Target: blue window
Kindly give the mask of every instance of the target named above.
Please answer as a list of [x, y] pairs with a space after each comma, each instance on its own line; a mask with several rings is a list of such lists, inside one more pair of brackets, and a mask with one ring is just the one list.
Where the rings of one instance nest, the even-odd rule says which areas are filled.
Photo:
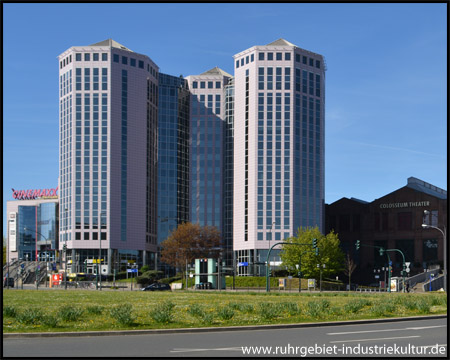
[[144, 62], [141, 60], [139, 60], [138, 67], [142, 69], [144, 69]]
[[276, 60], [282, 60], [282, 53], [277, 52], [276, 55]]
[[82, 60], [81, 55], [81, 53], [76, 53], [75, 57], [76, 61], [81, 61]]
[[239, 60], [237, 60], [236, 63], [236, 68], [239, 68]]
[[196, 89], [198, 88], [198, 83], [199, 82], [195, 81], [193, 83], [193, 88]]
[[107, 61], [108, 59], [108, 54], [106, 53], [102, 53], [102, 61]]
[[289, 60], [287, 61], [291, 60], [291, 53], [286, 52], [285, 55], [285, 60]]
[[93, 61], [99, 61], [99, 54], [98, 53], [94, 53], [93, 56]]
[[264, 54], [265, 53], [261, 52], [259, 54], [259, 60], [264, 60]]
[[130, 58], [130, 65], [134, 67], [136, 67], [136, 59]]
[[128, 58], [124, 56], [122, 56], [122, 64], [127, 65], [128, 63]]
[[86, 61], [90, 61], [90, 54], [89, 53], [85, 53], [84, 56], [84, 60]]
[[266, 55], [268, 55], [267, 58], [267, 60], [273, 60], [273, 53], [270, 52]]
[[117, 63], [119, 63], [119, 55], [115, 54], [113, 54], [113, 61]]

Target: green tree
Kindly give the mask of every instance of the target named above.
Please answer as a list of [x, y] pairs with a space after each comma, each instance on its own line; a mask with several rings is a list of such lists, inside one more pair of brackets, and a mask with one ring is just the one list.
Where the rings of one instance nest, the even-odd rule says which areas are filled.
[[[301, 257], [301, 269], [303, 277], [320, 279], [320, 271], [317, 265], [318, 263], [322, 268], [322, 278], [328, 277], [341, 271], [344, 267], [344, 254], [340, 248], [340, 242], [337, 235], [333, 231], [325, 236], [319, 230], [317, 226], [313, 228], [300, 228], [296, 237], [291, 237], [283, 241], [294, 244], [311, 244], [311, 246], [282, 245], [282, 249], [280, 255], [283, 265], [287, 266], [289, 270], [296, 271], [296, 265], [298, 265]], [[312, 247], [313, 239], [317, 239], [317, 246], [319, 249], [319, 254], [317, 255]], [[325, 269], [321, 266], [325, 263]]]

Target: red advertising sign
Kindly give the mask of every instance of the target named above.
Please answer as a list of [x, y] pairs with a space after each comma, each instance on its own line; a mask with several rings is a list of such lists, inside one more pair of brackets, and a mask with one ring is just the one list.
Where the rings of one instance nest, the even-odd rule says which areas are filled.
[[58, 196], [57, 191], [58, 193], [58, 186], [57, 188], [49, 189], [22, 190], [18, 190], [12, 189], [13, 193], [13, 198], [19, 200], [30, 200], [40, 198], [57, 198]]

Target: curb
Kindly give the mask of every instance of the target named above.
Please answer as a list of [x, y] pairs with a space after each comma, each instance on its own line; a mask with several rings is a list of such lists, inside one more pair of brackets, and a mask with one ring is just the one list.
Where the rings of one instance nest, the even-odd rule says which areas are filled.
[[56, 332], [34, 333], [3, 333], [3, 339], [8, 338], [25, 338], [48, 337], [70, 337], [93, 336], [134, 335], [170, 334], [183, 333], [195, 333], [210, 332], [233, 331], [258, 330], [286, 329], [332, 326], [365, 324], [391, 322], [408, 321], [421, 320], [425, 319], [429, 320], [447, 318], [447, 314], [443, 315], [419, 316], [410, 317], [357, 320], [329, 322], [309, 323], [281, 324], [252, 326], [254, 325], [245, 326], [190, 328], [166, 329], [132, 330], [104, 331], [69, 332]]

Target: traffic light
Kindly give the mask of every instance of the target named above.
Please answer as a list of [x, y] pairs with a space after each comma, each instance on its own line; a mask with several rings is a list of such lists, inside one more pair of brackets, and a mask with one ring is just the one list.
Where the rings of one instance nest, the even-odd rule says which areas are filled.
[[318, 256], [319, 254], [319, 249], [317, 246], [315, 249], [315, 255]]
[[384, 256], [383, 255], [385, 251], [383, 248], [380, 248], [379, 251], [380, 256]]
[[313, 248], [317, 248], [317, 239], [314, 238], [312, 242], [312, 244]]
[[63, 244], [63, 251], [66, 252], [67, 245], [65, 244]]
[[356, 250], [359, 250], [360, 248], [360, 240], [357, 240], [355, 246], [356, 244]]

